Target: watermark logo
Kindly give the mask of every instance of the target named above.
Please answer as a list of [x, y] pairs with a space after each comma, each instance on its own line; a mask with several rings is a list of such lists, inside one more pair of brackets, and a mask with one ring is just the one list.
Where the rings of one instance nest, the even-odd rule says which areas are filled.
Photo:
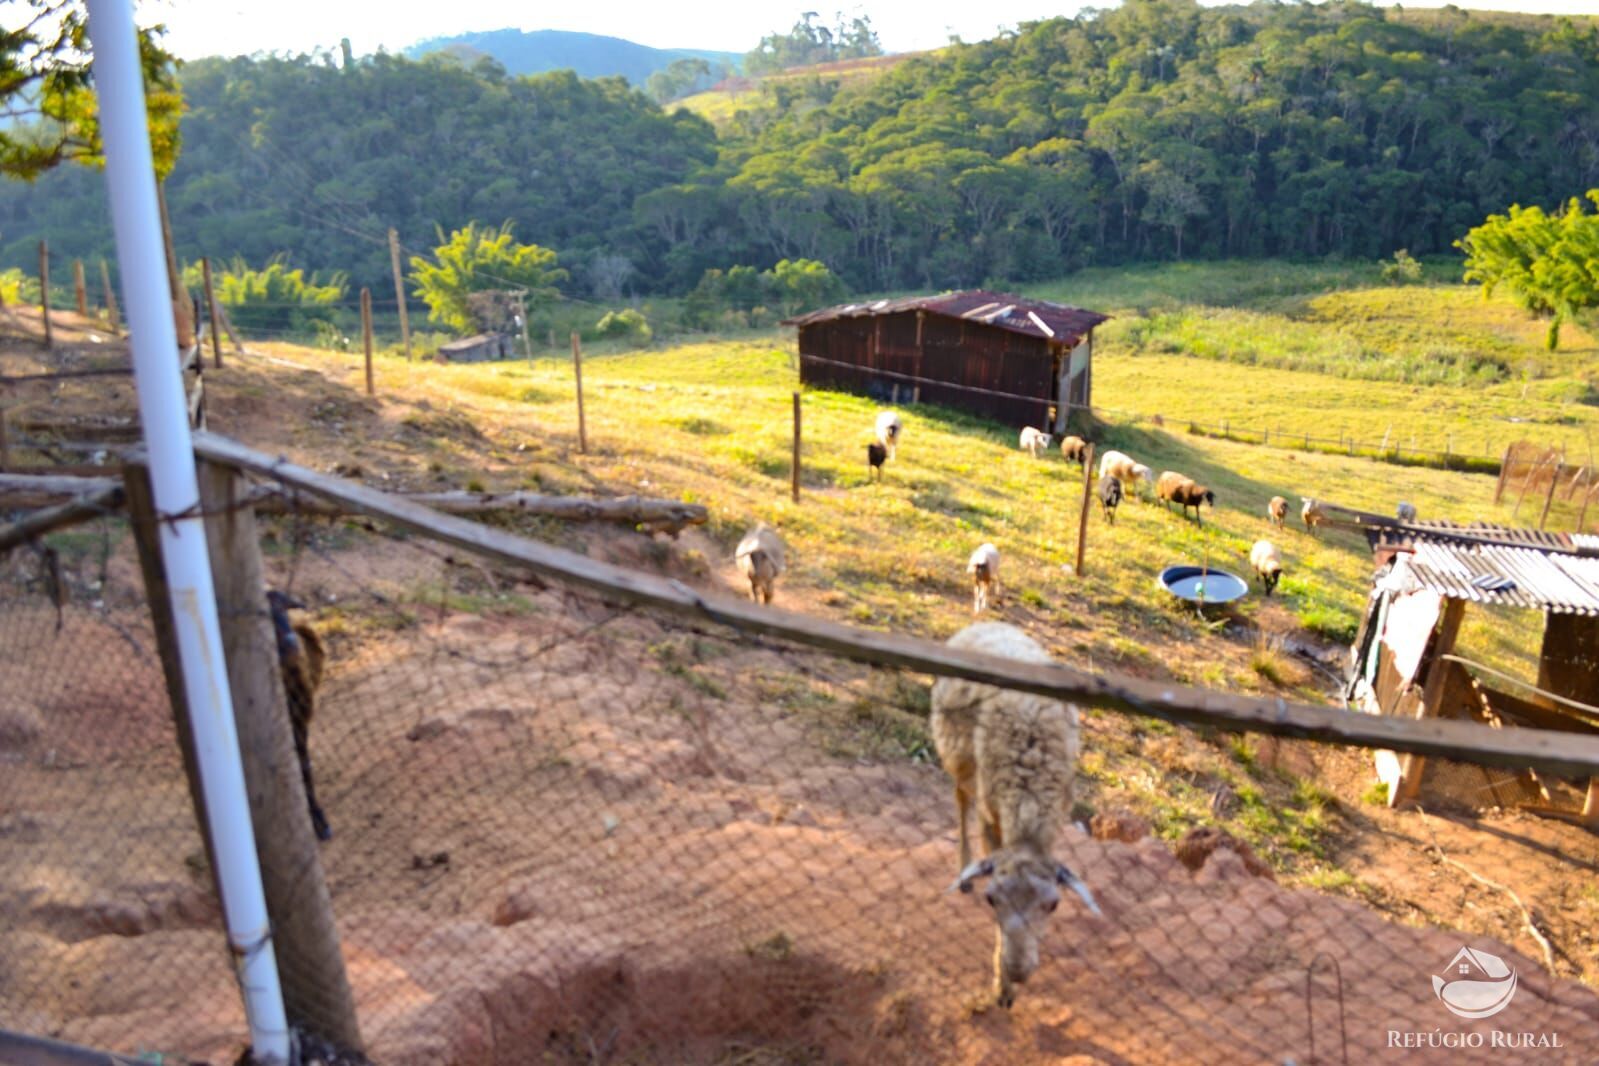
[[1491, 1017], [1505, 1008], [1514, 996], [1517, 986], [1517, 973], [1499, 957], [1477, 949], [1462, 946], [1441, 975], [1432, 975], [1432, 982], [1436, 995], [1451, 1012], [1463, 1018], [1477, 1019]]

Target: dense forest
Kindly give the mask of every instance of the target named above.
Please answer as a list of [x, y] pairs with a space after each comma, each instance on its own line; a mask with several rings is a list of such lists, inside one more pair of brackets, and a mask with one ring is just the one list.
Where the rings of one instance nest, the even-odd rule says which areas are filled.
[[[297, 268], [348, 271], [352, 284], [385, 284], [389, 225], [413, 251], [431, 249], [437, 229], [511, 221], [518, 239], [556, 249], [573, 295], [689, 292], [708, 269], [815, 258], [857, 289], [930, 288], [1053, 276], [1083, 264], [1186, 257], [1357, 256], [1444, 252], [1473, 226], [1512, 203], [1556, 205], [1599, 184], [1599, 26], [1592, 20], [1377, 8], [1354, 2], [1203, 7], [1186, 0], [1129, 0], [1118, 9], [1025, 25], [1013, 34], [908, 59], [867, 83], [785, 77], [720, 132], [686, 110], [663, 109], [619, 78], [586, 81], [565, 72], [514, 78], [496, 64], [387, 56], [207, 59], [183, 67], [182, 153], [167, 185], [180, 254], [264, 260], [280, 252]], [[66, 166], [31, 185], [0, 185], [0, 265], [26, 266], [41, 235], [65, 256], [102, 254], [110, 245], [98, 174]]]

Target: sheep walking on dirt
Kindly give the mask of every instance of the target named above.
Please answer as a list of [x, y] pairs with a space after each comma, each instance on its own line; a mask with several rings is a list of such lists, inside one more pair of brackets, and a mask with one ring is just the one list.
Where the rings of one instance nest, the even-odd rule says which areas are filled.
[[1077, 436], [1067, 436], [1062, 439], [1060, 447], [1064, 458], [1079, 465], [1083, 465], [1087, 455], [1088, 443], [1084, 438]]
[[896, 458], [897, 445], [903, 432], [903, 423], [897, 412], [892, 410], [883, 410], [877, 416], [875, 426], [876, 439], [887, 451], [887, 458], [892, 459]]
[[1186, 518], [1188, 507], [1193, 507], [1196, 523], [1201, 523], [1200, 510], [1201, 505], [1208, 503], [1214, 508], [1214, 492], [1185, 476], [1173, 471], [1164, 471], [1159, 477], [1156, 488], [1158, 497], [1169, 505], [1174, 502], [1179, 504]]
[[1107, 475], [1100, 478], [1097, 488], [1098, 497], [1102, 505], [1106, 519], [1110, 524], [1114, 525], [1116, 508], [1122, 500], [1123, 492], [1121, 483], [1114, 476]]
[[973, 615], [979, 615], [997, 597], [999, 588], [998, 570], [1000, 553], [992, 543], [984, 543], [974, 550], [969, 559], [967, 570], [973, 580]]
[[297, 599], [275, 590], [269, 590], [267, 597], [292, 733], [313, 829], [319, 840], [327, 841], [332, 835], [331, 828], [315, 794], [308, 743], [309, 731], [316, 710], [316, 693], [322, 681], [326, 659], [326, 651], [317, 631], [303, 615], [305, 604]]
[[1301, 518], [1307, 530], [1312, 531], [1325, 522], [1326, 516], [1321, 504], [1314, 499], [1305, 496], [1301, 512]]
[[869, 466], [869, 476], [881, 482], [882, 476], [882, 468], [888, 456], [888, 449], [883, 445], [875, 441], [867, 444], [867, 454]]
[[1268, 503], [1268, 517], [1270, 522], [1280, 528], [1284, 527], [1287, 513], [1287, 502], [1285, 498], [1280, 496], [1274, 496]]
[[[968, 894], [980, 878], [991, 878], [984, 894], [997, 926], [993, 984], [996, 1002], [1007, 1009], [1014, 1004], [1015, 986], [1026, 982], [1039, 965], [1039, 932], [1060, 903], [1062, 886], [1073, 889], [1092, 913], [1101, 913], [1088, 887], [1052, 854], [1055, 841], [1070, 808], [1079, 749], [1078, 711], [1074, 705], [1028, 693], [1006, 690], [961, 679], [941, 678], [932, 686], [930, 726], [940, 759], [953, 780], [959, 828], [960, 872], [953, 887]], [[949, 646], [1027, 662], [1048, 663], [1049, 655], [1021, 630], [1002, 622], [970, 624], [948, 642]], [[972, 860], [969, 819], [975, 803], [986, 856]]]
[[1024, 450], [1028, 451], [1031, 457], [1037, 459], [1040, 451], [1047, 451], [1051, 443], [1051, 434], [1029, 426], [1022, 429], [1019, 435], [1019, 446]]
[[1153, 480], [1151, 468], [1144, 464], [1136, 462], [1129, 456], [1119, 451], [1113, 450], [1105, 453], [1100, 462], [1098, 472], [1101, 477], [1108, 475], [1114, 476], [1123, 483], [1124, 495], [1137, 495], [1139, 484], [1152, 488]]
[[1261, 582], [1265, 595], [1269, 598], [1282, 576], [1283, 566], [1280, 550], [1270, 541], [1262, 539], [1255, 542], [1251, 550], [1250, 559], [1251, 564]]
[[782, 540], [775, 531], [763, 525], [747, 533], [736, 549], [736, 564], [749, 581], [751, 600], [771, 604], [776, 580], [785, 569], [785, 548]]

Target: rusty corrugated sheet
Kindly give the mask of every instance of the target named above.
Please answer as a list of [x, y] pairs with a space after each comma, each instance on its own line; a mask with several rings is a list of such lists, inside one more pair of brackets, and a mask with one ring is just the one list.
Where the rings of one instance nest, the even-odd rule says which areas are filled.
[[1090, 330], [1110, 317], [1096, 312], [1054, 303], [984, 290], [967, 290], [931, 296], [908, 297], [837, 305], [785, 320], [784, 325], [802, 326], [848, 318], [878, 316], [910, 311], [921, 311], [949, 318], [973, 321], [1023, 335], [1041, 338], [1071, 347], [1079, 343]]

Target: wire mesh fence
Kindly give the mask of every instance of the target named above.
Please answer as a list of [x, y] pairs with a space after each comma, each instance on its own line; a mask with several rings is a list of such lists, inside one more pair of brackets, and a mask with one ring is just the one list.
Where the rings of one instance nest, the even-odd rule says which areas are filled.
[[1587, 462], [1567, 463], [1565, 450], [1548, 447], [1529, 441], [1517, 441], [1507, 450], [1496, 492], [1498, 498], [1512, 503], [1513, 515], [1530, 523], [1536, 515], [1537, 528], [1585, 533], [1599, 532], [1599, 472], [1591, 458]]
[[[1360, 902], [1276, 883], [1271, 839], [1246, 847], [1157, 818], [1154, 829], [1118, 806], [1128, 795], [1216, 790], [1226, 805], [1252, 787], [1287, 806], [1296, 786], [1247, 768], [1231, 782], [1213, 766], [1229, 738], [1087, 710], [1073, 797], [1053, 853], [1090, 887], [1099, 915], [1070, 893], [1022, 923], [1039, 940], [1039, 962], [1008, 1011], [994, 1005], [993, 880], [959, 893], [955, 802], [929, 726], [930, 677], [865, 665], [772, 637], [631, 604], [371, 522], [288, 517], [262, 521], [267, 584], [307, 605], [288, 620], [311, 628], [328, 656], [310, 725], [310, 763], [333, 836], [319, 849], [367, 1051], [379, 1063], [484, 1063], [1115, 1062], [1364, 1062], [1405, 1047], [1449, 1046], [1461, 1061], [1504, 1061], [1505, 1038], [1529, 1034], [1548, 1061], [1583, 1061], [1599, 1040], [1599, 997], [1496, 938], [1398, 924]], [[0, 620], [0, 678], [12, 718], [0, 787], [0, 878], [7, 928], [0, 935], [0, 1025], [126, 1050], [218, 1061], [243, 1040], [241, 1018], [126, 538], [110, 525], [80, 531], [59, 628], [55, 597], [37, 554], [14, 554]], [[1514, 971], [1514, 1001], [1500, 1018], [1459, 1018], [1444, 994], [1473, 982], [1504, 996], [1499, 960]], [[675, 554], [625, 544], [681, 580], [697, 578]], [[98, 899], [117, 925], [92, 925]], [[1151, 779], [1148, 759], [1172, 771]]]

